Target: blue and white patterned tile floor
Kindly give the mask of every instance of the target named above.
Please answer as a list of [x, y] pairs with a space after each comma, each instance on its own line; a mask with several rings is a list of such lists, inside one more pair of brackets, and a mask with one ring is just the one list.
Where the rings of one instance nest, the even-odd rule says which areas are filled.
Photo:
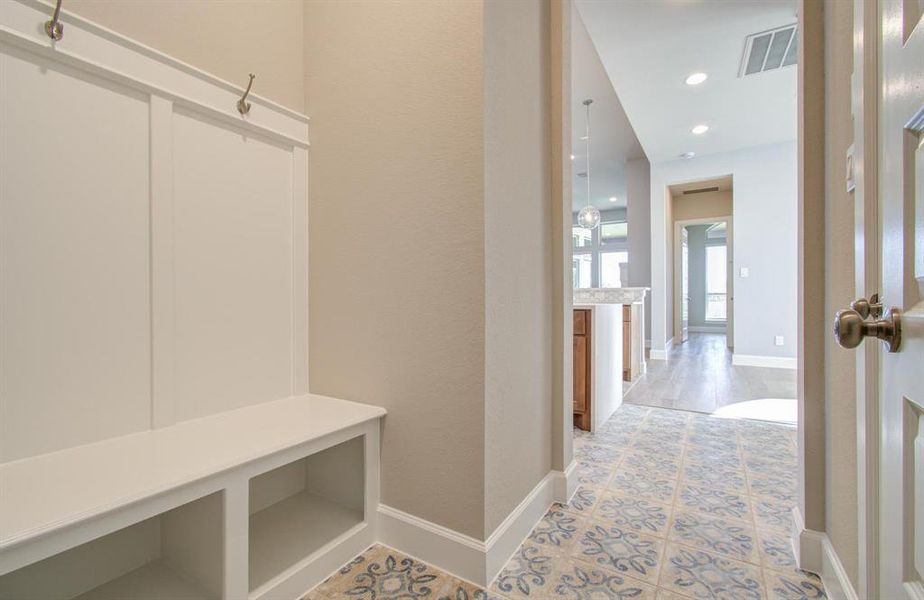
[[692, 598], [732, 600], [767, 599], [793, 600], [826, 598], [820, 579], [796, 568], [789, 539], [797, 469], [795, 430], [776, 424], [719, 419], [702, 414], [624, 404], [603, 428], [594, 434], [575, 430], [574, 454], [578, 464], [580, 486], [568, 505], [553, 505], [486, 591], [382, 546], [374, 546], [308, 595], [308, 599], [358, 598], [371, 600], [431, 598], [441, 600], [597, 599], [680, 600]]

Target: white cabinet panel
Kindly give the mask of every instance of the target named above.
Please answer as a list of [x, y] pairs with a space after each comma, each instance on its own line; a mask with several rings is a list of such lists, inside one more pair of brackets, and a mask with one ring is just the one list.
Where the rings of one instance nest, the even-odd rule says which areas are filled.
[[150, 401], [149, 128], [149, 96], [12, 48], [0, 55], [0, 463], [148, 428], [150, 423]]
[[176, 405], [177, 421], [194, 418], [255, 403], [283, 398], [292, 395], [293, 341], [293, 151], [262, 138], [243, 134], [195, 114], [179, 111], [173, 114], [174, 144], [174, 213]]

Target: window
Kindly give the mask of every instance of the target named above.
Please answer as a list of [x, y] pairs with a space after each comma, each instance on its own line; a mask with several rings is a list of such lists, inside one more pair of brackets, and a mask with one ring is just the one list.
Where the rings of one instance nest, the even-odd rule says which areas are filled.
[[573, 277], [573, 288], [588, 288], [592, 287], [592, 254], [575, 254], [572, 259]]
[[573, 227], [572, 232], [573, 248], [583, 248], [592, 246], [593, 231], [579, 227]]
[[628, 287], [628, 227], [624, 214], [612, 215], [594, 230], [587, 230], [573, 225], [572, 232], [573, 262], [573, 288]]
[[727, 276], [727, 245], [707, 245], [706, 250], [706, 302], [705, 317], [707, 321], [725, 321], [727, 316], [726, 292]]
[[604, 223], [600, 225], [601, 237], [602, 244], [625, 243], [627, 238], [627, 222], [613, 222], [611, 223]]

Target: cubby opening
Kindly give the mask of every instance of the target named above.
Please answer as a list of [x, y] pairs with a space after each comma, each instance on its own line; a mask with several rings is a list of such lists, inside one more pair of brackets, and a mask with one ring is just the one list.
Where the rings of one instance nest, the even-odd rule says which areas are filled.
[[220, 600], [223, 588], [223, 510], [222, 493], [218, 492], [68, 550], [0, 577], [0, 600], [164, 600]]
[[249, 577], [251, 592], [307, 558], [331, 542], [364, 521], [364, 438], [360, 436], [255, 477], [250, 482]]

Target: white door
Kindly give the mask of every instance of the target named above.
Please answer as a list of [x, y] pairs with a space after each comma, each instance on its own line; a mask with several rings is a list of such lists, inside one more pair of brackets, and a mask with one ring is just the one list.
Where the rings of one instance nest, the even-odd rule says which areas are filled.
[[882, 354], [880, 358], [881, 466], [879, 491], [880, 567], [879, 580], [880, 598], [924, 600], [924, 419], [924, 251], [924, 25], [921, 21], [923, 7], [920, 0], [883, 0], [880, 4], [880, 47], [879, 192], [881, 271], [881, 297], [886, 307], [895, 306], [902, 310], [902, 341], [898, 352]]
[[[857, 360], [859, 476], [858, 480], [860, 573], [857, 592], [862, 597], [902, 600], [924, 600], [924, 88], [924, 2], [918, 0], [868, 0], [855, 3], [854, 18], [855, 34], [853, 95], [856, 196], [856, 280], [858, 296], [868, 297], [878, 289], [884, 315], [871, 314], [862, 329], [857, 324], [863, 315], [851, 313], [853, 328], [839, 318], [841, 343], [849, 331], [873, 335], [890, 324], [901, 335], [892, 351], [874, 340], [867, 340]], [[859, 343], [859, 334], [847, 346]]]
[[681, 285], [681, 342], [686, 342], [689, 337], [689, 258], [688, 231], [686, 227], [681, 227], [681, 271], [680, 275]]

